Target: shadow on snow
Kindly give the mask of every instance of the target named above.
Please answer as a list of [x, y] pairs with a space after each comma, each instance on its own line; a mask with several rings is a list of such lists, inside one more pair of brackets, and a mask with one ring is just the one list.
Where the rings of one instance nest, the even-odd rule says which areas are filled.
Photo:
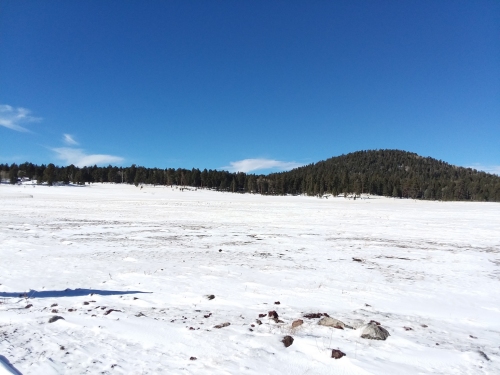
[[[6, 368], [13, 374], [18, 375], [22, 375], [22, 373], [15, 368], [9, 361], [7, 358], [2, 355], [0, 355], [0, 364], [3, 363]], [[1, 370], [1, 366], [0, 368]]]
[[131, 294], [148, 293], [152, 292], [134, 291], [121, 291], [109, 290], [87, 289], [82, 289], [78, 288], [76, 289], [66, 289], [61, 291], [53, 290], [41, 291], [31, 290], [28, 292], [18, 293], [20, 292], [0, 292], [0, 298], [14, 297], [33, 298], [44, 298], [67, 297], [75, 297], [93, 295], [124, 295]]

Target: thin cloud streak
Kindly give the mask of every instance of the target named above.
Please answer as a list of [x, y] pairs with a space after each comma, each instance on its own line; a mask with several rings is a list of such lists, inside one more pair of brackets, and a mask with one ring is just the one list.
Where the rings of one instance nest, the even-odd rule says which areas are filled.
[[79, 149], [63, 147], [61, 148], [51, 148], [57, 154], [57, 158], [64, 161], [68, 165], [72, 164], [79, 167], [108, 164], [115, 163], [119, 163], [125, 160], [121, 157], [112, 155], [102, 154], [86, 154], [83, 149]]
[[71, 145], [78, 145], [78, 142], [69, 134], [64, 134], [63, 136], [63, 140], [66, 144]]
[[242, 172], [246, 173], [259, 170], [265, 170], [272, 169], [282, 171], [293, 169], [304, 165], [299, 163], [293, 162], [288, 162], [271, 159], [246, 159], [234, 162], [230, 162], [229, 166], [221, 167], [231, 172]]
[[469, 168], [475, 169], [479, 171], [483, 171], [488, 173], [495, 174], [500, 176], [500, 165], [493, 165], [485, 166], [487, 165], [474, 164], [466, 167]]
[[36, 122], [41, 120], [41, 118], [37, 118], [30, 115], [31, 111], [25, 108], [20, 107], [16, 108], [9, 105], [0, 105], [0, 126], [6, 127], [6, 128], [20, 132], [29, 132], [29, 130], [21, 125], [22, 123]]

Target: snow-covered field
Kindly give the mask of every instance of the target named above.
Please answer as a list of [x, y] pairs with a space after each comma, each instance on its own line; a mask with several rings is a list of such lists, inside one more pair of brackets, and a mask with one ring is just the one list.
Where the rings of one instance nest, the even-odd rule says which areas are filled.
[[[33, 374], [451, 374], [500, 374], [500, 203], [431, 202], [385, 199], [348, 200], [343, 198], [271, 197], [203, 191], [182, 191], [168, 187], [143, 187], [99, 184], [83, 187], [10, 186], [2, 183], [0, 193], [0, 373]], [[385, 342], [360, 338], [360, 329], [338, 329], [317, 325], [319, 319], [303, 318], [305, 313], [325, 313], [355, 328], [374, 319], [391, 333]], [[331, 358], [332, 349], [339, 349], [347, 355], [339, 360]], [[283, 323], [277, 323], [266, 315], [274, 309]], [[295, 339], [287, 349], [281, 341], [288, 334]], [[305, 322], [292, 330], [291, 323], [300, 318]], [[231, 325], [218, 329], [213, 326], [227, 322]], [[49, 324], [51, 316], [64, 318]]]

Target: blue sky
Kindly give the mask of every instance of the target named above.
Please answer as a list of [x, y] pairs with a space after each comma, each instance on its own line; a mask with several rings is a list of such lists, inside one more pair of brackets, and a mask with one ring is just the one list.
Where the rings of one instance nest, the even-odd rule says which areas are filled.
[[0, 163], [24, 162], [66, 164], [129, 165], [133, 163], [150, 167], [203, 168], [264, 172], [290, 168], [358, 150], [389, 148], [406, 150], [452, 163], [500, 173], [500, 1], [119, 1], [2, 1], [0, 8]]

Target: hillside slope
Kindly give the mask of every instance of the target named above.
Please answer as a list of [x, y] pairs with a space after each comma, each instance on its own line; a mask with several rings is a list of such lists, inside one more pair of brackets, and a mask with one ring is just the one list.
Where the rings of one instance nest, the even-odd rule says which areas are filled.
[[340, 193], [367, 193], [388, 196], [430, 199], [492, 201], [500, 201], [500, 177], [473, 169], [454, 166], [440, 160], [420, 156], [414, 153], [397, 150], [371, 150], [356, 152], [332, 158], [286, 172], [272, 174], [268, 176], [269, 182], [278, 194], [295, 194], [322, 195], [326, 193], [331, 193], [336, 195]]

